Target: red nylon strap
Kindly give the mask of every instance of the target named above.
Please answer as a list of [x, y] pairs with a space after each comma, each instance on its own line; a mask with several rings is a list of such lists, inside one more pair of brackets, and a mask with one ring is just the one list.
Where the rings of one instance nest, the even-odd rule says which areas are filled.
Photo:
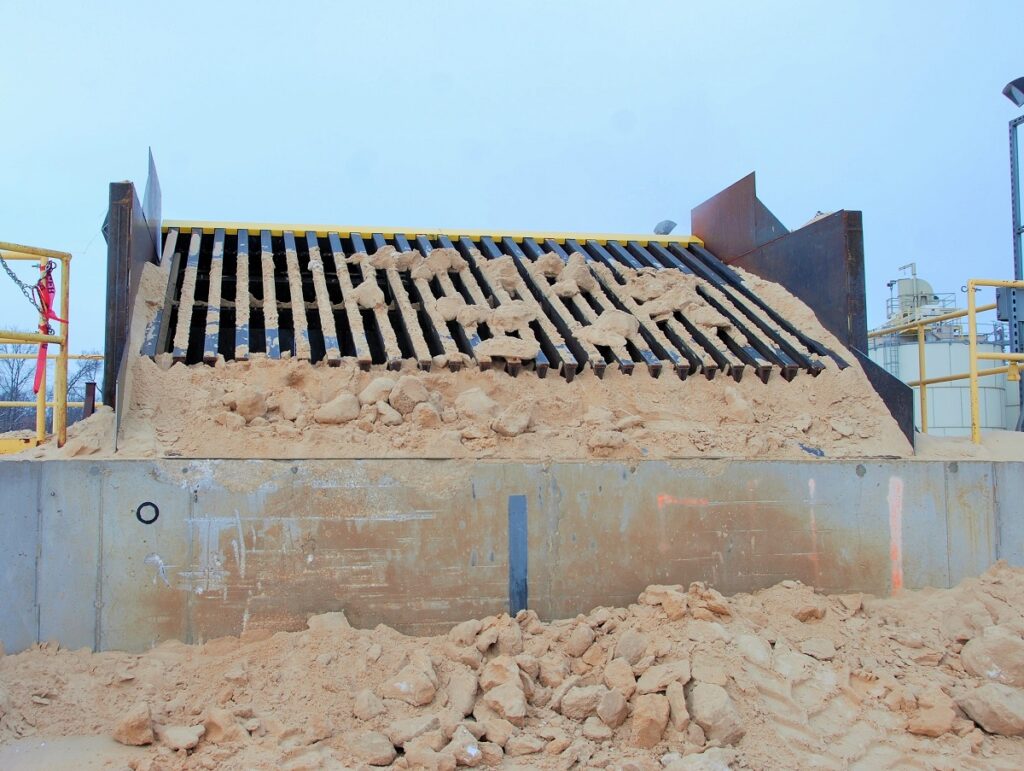
[[[67, 324], [66, 320], [59, 317], [53, 312], [52, 306], [56, 291], [51, 268], [37, 283], [35, 287], [44, 319], [39, 326], [39, 333], [44, 334], [52, 334], [52, 330], [48, 323], [49, 319]], [[41, 343], [38, 351], [33, 391], [38, 395], [45, 370], [48, 344]]]

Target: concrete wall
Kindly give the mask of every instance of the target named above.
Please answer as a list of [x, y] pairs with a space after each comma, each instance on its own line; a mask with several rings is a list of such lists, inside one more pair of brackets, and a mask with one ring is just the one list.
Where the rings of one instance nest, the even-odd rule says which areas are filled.
[[[982, 571], [999, 557], [1024, 565], [1024, 463], [892, 461], [816, 462], [759, 461], [519, 463], [412, 460], [264, 461], [0, 461], [0, 639], [9, 653], [49, 638], [71, 647], [140, 650], [171, 637], [193, 642], [246, 630], [301, 628], [312, 613], [343, 609], [355, 625], [386, 623], [406, 632], [435, 632], [460, 619], [508, 610], [511, 577], [526, 578], [527, 604], [546, 618], [572, 615], [602, 604], [627, 604], [648, 584], [707, 580], [725, 593], [757, 589], [791, 577], [833, 591], [861, 590], [884, 595], [899, 587], [946, 586]], [[525, 550], [516, 518], [525, 503]]]

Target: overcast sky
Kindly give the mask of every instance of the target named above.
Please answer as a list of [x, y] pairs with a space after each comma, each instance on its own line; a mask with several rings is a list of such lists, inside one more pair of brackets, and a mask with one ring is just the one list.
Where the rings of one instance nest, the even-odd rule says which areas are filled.
[[[647, 232], [661, 219], [672, 218], [688, 233], [690, 208], [755, 169], [761, 198], [791, 230], [821, 210], [861, 209], [864, 215], [870, 322], [882, 321], [888, 281], [910, 260], [938, 291], [958, 291], [968, 277], [1010, 277], [1011, 257], [1007, 122], [1019, 113], [999, 92], [1007, 81], [1024, 74], [1022, 2], [868, 2], [834, 3], [638, 2], [176, 2], [154, 12], [144, 3], [6, 2], [0, 8], [0, 141], [0, 239], [74, 252], [71, 348], [103, 348], [106, 246], [99, 232], [112, 179], [145, 183], [147, 146], [152, 146], [163, 186], [164, 218], [182, 218], [430, 227]], [[32, 309], [0, 274], [0, 329], [33, 325]]]

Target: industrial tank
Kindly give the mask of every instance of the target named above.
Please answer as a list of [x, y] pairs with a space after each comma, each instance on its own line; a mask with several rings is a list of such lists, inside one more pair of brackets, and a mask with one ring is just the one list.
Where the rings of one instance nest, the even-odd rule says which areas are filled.
[[[935, 293], [930, 283], [915, 275], [890, 281], [891, 296], [887, 302], [887, 321], [879, 330], [950, 313], [959, 309], [955, 293]], [[931, 378], [967, 373], [970, 369], [967, 321], [965, 317], [937, 323], [926, 328], [925, 339], [926, 377]], [[928, 385], [928, 434], [965, 436], [970, 434], [971, 422], [969, 379]], [[906, 382], [920, 380], [917, 333], [913, 330], [870, 338], [869, 357], [895, 376]], [[981, 428], [1014, 429], [1020, 408], [1018, 394], [1014, 383], [1008, 388], [1005, 373], [979, 378], [979, 400]], [[1003, 352], [1010, 346], [1007, 326], [998, 321], [978, 322], [978, 352]], [[915, 386], [915, 426], [920, 430], [920, 388]], [[981, 360], [978, 364], [980, 370], [1002, 366], [1000, 362]]]

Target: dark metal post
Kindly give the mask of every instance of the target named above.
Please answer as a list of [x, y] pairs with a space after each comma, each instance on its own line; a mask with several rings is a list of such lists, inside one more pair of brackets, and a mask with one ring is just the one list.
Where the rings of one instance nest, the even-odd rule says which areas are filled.
[[94, 413], [95, 409], [96, 385], [96, 381], [88, 381], [85, 385], [85, 391], [83, 413], [83, 418], [88, 418]]
[[[1018, 143], [1019, 128], [1024, 122], [1024, 115], [1009, 122], [1010, 158], [1014, 269], [1014, 280], [1019, 281], [1024, 279], [1024, 270], [1022, 270], [1022, 256], [1024, 256], [1024, 228], [1022, 224], [1020, 178]], [[1011, 351], [1019, 353], [1023, 351], [1022, 344], [1024, 340], [1024, 322], [1020, 300], [1022, 295], [1021, 291], [1014, 289], [1009, 292], [1010, 312], [1009, 316]], [[1016, 426], [1017, 431], [1024, 431], [1024, 378], [1018, 384], [1021, 411]]]

